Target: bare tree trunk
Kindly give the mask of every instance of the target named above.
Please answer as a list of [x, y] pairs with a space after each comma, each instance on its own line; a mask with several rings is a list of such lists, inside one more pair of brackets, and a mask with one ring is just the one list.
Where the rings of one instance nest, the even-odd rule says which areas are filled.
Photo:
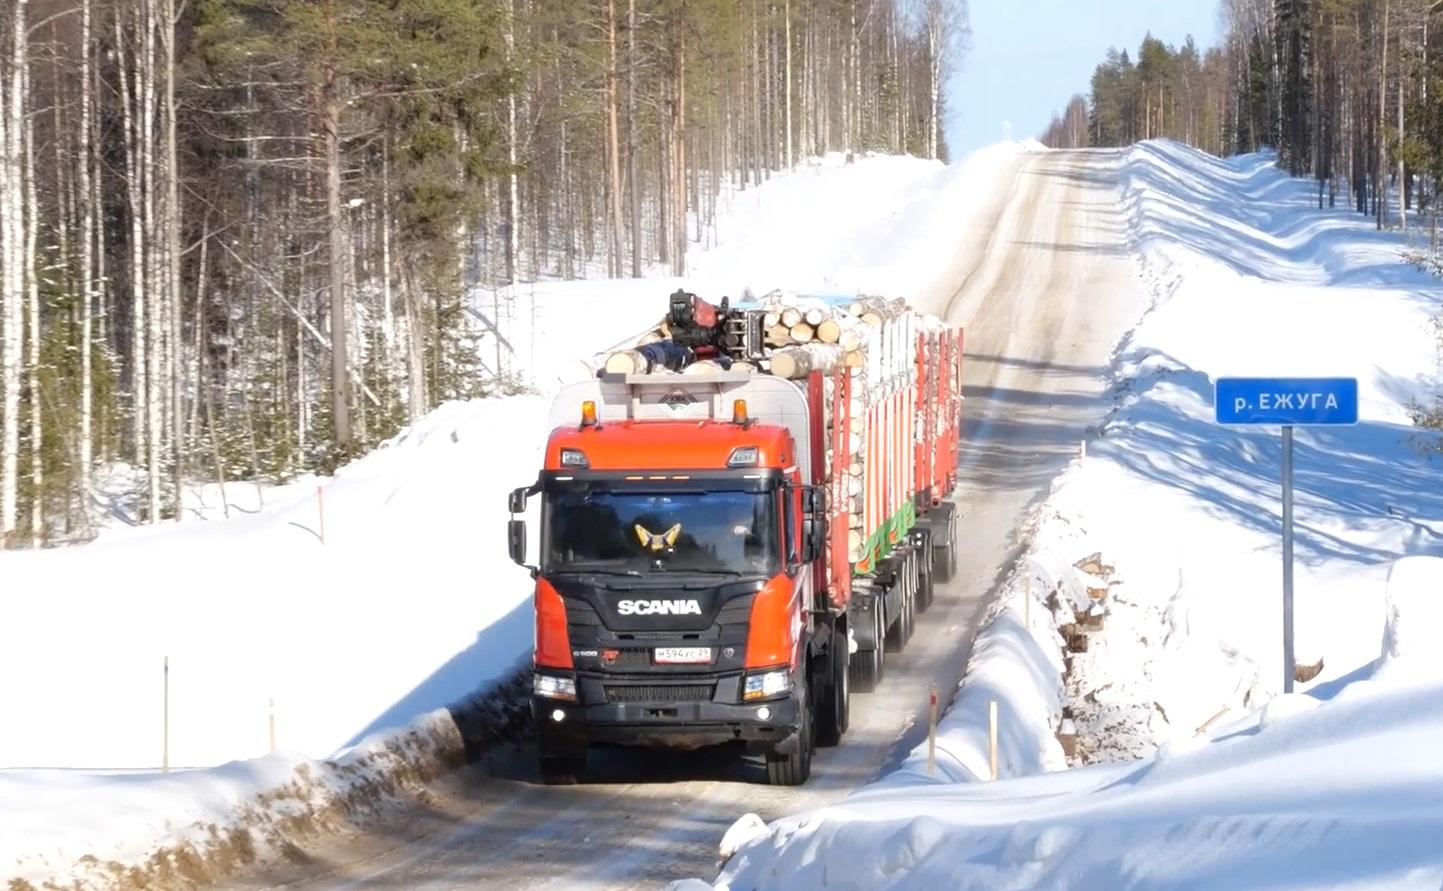
[[621, 240], [624, 224], [622, 208], [622, 191], [619, 143], [619, 95], [618, 78], [616, 0], [607, 0], [608, 65], [606, 78], [607, 128], [607, 148], [609, 156], [610, 207], [612, 232], [609, 247], [611, 259], [610, 272], [613, 277], [619, 276], [621, 268]]
[[26, 61], [26, 0], [16, 0], [12, 10], [12, 28], [9, 59], [0, 54], [0, 87], [4, 87], [3, 110], [0, 114], [0, 145], [4, 154], [0, 172], [0, 230], [3, 234], [3, 288], [0, 292], [0, 326], [3, 330], [3, 342], [0, 346], [0, 376], [3, 380], [3, 444], [0, 448], [0, 546], [10, 545], [18, 525], [18, 467], [21, 370], [23, 281], [21, 277], [21, 244], [23, 233], [18, 194], [22, 184], [21, 145], [25, 105], [21, 73]]
[[687, 272], [687, 30], [682, 26], [677, 48], [677, 117], [672, 137], [677, 147], [677, 172], [672, 178], [672, 192], [677, 203], [673, 217], [677, 239], [672, 250], [676, 274], [683, 277]]
[[[31, 546], [38, 549], [45, 537], [45, 522], [43, 469], [44, 453], [40, 372], [41, 368], [39, 286], [36, 261], [39, 214], [35, 172], [34, 126], [27, 113], [23, 128], [25, 210], [22, 217], [25, 234], [22, 272], [27, 310], [28, 391], [30, 406], [31, 493], [30, 516], [30, 530]], [[24, 64], [18, 77], [22, 96], [28, 104], [32, 95], [29, 66]]]
[[640, 190], [636, 166], [637, 142], [637, 106], [636, 85], [638, 77], [639, 65], [636, 48], [636, 0], [629, 0], [628, 9], [627, 140], [627, 186], [631, 224], [631, 275], [638, 278], [642, 275], [641, 251], [642, 245]]
[[794, 165], [793, 126], [793, 74], [792, 51], [791, 10], [790, 0], [786, 0], [784, 7], [785, 75], [785, 104], [784, 125], [786, 130], [785, 141], [785, 161], [787, 169], [791, 169]]
[[1377, 131], [1377, 166], [1375, 178], [1376, 229], [1383, 229], [1388, 192], [1386, 181], [1386, 137], [1385, 132], [1386, 110], [1386, 84], [1389, 35], [1389, 18], [1391, 3], [1385, 0], [1384, 5], [1382, 54], [1379, 72], [1379, 99]]
[[940, 126], [940, 83], [943, 66], [944, 40], [944, 10], [941, 0], [932, 0], [928, 9], [927, 33], [928, 47], [928, 128], [926, 143], [927, 158], [935, 160], [938, 156], [938, 133]]
[[[383, 137], [382, 150], [382, 175], [380, 221], [382, 258], [381, 281], [383, 335], [382, 339], [383, 363], [389, 384], [395, 378], [394, 357], [396, 344], [392, 289], [391, 230], [389, 140]], [[302, 354], [298, 352], [298, 370], [304, 371]], [[391, 399], [393, 388], [387, 386], [387, 400]], [[302, 440], [304, 439], [304, 414], [301, 422]], [[387, 409], [392, 408], [388, 401]]]
[[141, 88], [140, 63], [137, 57], [131, 71], [120, 10], [116, 11], [114, 23], [125, 161], [127, 208], [130, 226], [129, 239], [129, 280], [132, 307], [130, 323], [131, 347], [131, 394], [133, 453], [137, 464], [145, 459], [149, 438], [147, 402], [148, 392], [145, 356], [147, 344], [146, 319], [146, 295], [144, 215], [140, 181], [142, 166], [139, 143], [142, 135], [138, 107]]
[[143, 237], [146, 241], [144, 273], [148, 298], [146, 374], [147, 386], [147, 470], [149, 497], [148, 523], [157, 523], [160, 517], [161, 454], [166, 433], [163, 423], [163, 387], [161, 361], [164, 348], [165, 289], [161, 287], [162, 265], [158, 254], [162, 244], [157, 216], [156, 145], [157, 92], [155, 67], [157, 26], [155, 0], [143, 0], [142, 30], [140, 67], [142, 104], [140, 148], [143, 213]]
[[[507, 119], [508, 169], [508, 193], [505, 248], [506, 264], [506, 283], [508, 292], [513, 289], [517, 280], [517, 264], [518, 228], [522, 224], [519, 210], [517, 132], [517, 110], [516, 89], [508, 92]], [[513, 62], [515, 57], [515, 0], [508, 1], [505, 35], [508, 63]], [[501, 321], [499, 317], [493, 321], [499, 328]], [[499, 364], [496, 373], [501, 374]]]
[[407, 312], [407, 326], [408, 334], [407, 351], [409, 386], [409, 414], [412, 423], [423, 416], [427, 410], [428, 400], [425, 371], [424, 336], [419, 305], [409, 271], [403, 264], [402, 271], [402, 284]]
[[851, 110], [848, 114], [847, 145], [848, 152], [860, 152], [861, 148], [861, 33], [857, 26], [857, 0], [851, 0], [851, 28], [848, 37], [850, 41], [851, 71], [851, 80], [847, 91], [851, 101]]
[[325, 0], [328, 30], [323, 90], [325, 116], [324, 135], [326, 157], [328, 222], [329, 230], [331, 370], [333, 429], [335, 446], [341, 455], [349, 454], [352, 444], [347, 346], [347, 296], [345, 292], [345, 271], [346, 243], [341, 204], [340, 116], [341, 110], [338, 76], [337, 0]]
[[1404, 66], [1400, 63], [1399, 68], [1397, 90], [1397, 107], [1398, 137], [1400, 149], [1398, 153], [1397, 164], [1397, 175], [1398, 181], [1397, 190], [1399, 206], [1399, 221], [1401, 229], [1406, 232], [1408, 228], [1407, 219], [1407, 210], [1408, 198], [1410, 193], [1407, 187], [1404, 153], [1401, 149], [1405, 135], [1404, 100]]
[[183, 410], [182, 405], [183, 363], [182, 356], [180, 232], [181, 220], [177, 124], [175, 31], [176, 25], [176, 0], [164, 0], [161, 36], [165, 60], [164, 116], [166, 135], [166, 156], [165, 173], [167, 189], [164, 217], [168, 291], [166, 295], [170, 322], [168, 364], [170, 383], [171, 456], [174, 488], [173, 503], [174, 518], [178, 523], [182, 518], [183, 490]]
[[80, 147], [77, 162], [78, 190], [81, 218], [81, 267], [80, 280], [81, 302], [81, 374], [79, 454], [78, 459], [79, 485], [83, 519], [88, 530], [92, 498], [93, 428], [93, 345], [92, 341], [94, 296], [92, 275], [95, 250], [95, 212], [91, 194], [92, 143], [91, 138], [92, 93], [90, 73], [92, 0], [82, 0], [81, 15], [81, 118], [79, 136]]

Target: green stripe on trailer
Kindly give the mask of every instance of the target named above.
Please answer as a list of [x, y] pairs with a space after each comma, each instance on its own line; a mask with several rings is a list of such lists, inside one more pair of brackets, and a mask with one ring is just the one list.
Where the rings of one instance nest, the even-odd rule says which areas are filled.
[[854, 572], [864, 574], [872, 571], [876, 561], [889, 555], [895, 546], [894, 542], [901, 542], [917, 524], [916, 502], [909, 501], [892, 515], [866, 540], [865, 549], [869, 556], [853, 565]]

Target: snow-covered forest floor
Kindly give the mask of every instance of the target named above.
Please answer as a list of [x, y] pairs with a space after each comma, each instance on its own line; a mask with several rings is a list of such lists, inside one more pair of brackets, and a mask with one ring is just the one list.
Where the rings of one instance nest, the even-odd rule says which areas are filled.
[[445, 404], [374, 452], [325, 478], [304, 478], [279, 487], [197, 486], [181, 523], [132, 528], [118, 522], [88, 546], [0, 554], [4, 590], [21, 592], [0, 630], [0, 711], [8, 719], [0, 741], [0, 881], [97, 880], [131, 870], [221, 869], [225, 862], [275, 854], [298, 824], [321, 828], [456, 762], [462, 744], [447, 710], [506, 678], [529, 659], [532, 636], [530, 579], [506, 557], [506, 493], [532, 480], [540, 465], [549, 395], [563, 382], [593, 373], [589, 361], [612, 344], [657, 323], [678, 286], [713, 300], [780, 288], [811, 293], [876, 293], [917, 298], [936, 286], [969, 208], [1009, 179], [997, 173], [1035, 143], [1002, 143], [949, 166], [907, 157], [821, 158], [729, 199], [716, 245], [689, 254], [690, 277], [541, 283], [520, 290], [504, 316], [509, 362], [532, 391], [518, 396]]
[[[1028, 547], [980, 633], [967, 674], [939, 728], [935, 773], [928, 773], [925, 743], [897, 771], [836, 806], [779, 820], [768, 828], [744, 819], [722, 845], [731, 858], [714, 886], [735, 891], [757, 888], [1416, 888], [1436, 891], [1443, 879], [1443, 776], [1435, 744], [1443, 730], [1443, 662], [1431, 640], [1443, 615], [1443, 499], [1436, 436], [1412, 425], [1411, 406], [1438, 392], [1439, 352], [1432, 320], [1443, 307], [1443, 286], [1404, 260], [1408, 240], [1343, 210], [1318, 211], [1314, 184], [1285, 177], [1265, 155], [1219, 160], [1168, 141], [1132, 148], [1123, 187], [1139, 274], [1153, 291], [1153, 307], [1115, 352], [1114, 410], [1032, 518]], [[1362, 402], [1358, 426], [1297, 431], [1297, 661], [1317, 673], [1282, 695], [1280, 444], [1278, 430], [1222, 428], [1213, 423], [1213, 380], [1230, 375], [1357, 376]], [[990, 782], [988, 710], [999, 710], [999, 782]]]

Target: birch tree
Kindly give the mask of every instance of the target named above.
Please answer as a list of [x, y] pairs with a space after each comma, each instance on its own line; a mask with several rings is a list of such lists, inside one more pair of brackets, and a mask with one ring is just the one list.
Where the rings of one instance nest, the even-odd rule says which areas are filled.
[[0, 310], [3, 314], [3, 349], [0, 353], [0, 375], [3, 379], [3, 431], [0, 435], [0, 542], [10, 543], [18, 528], [18, 490], [22, 338], [24, 287], [23, 157], [24, 133], [26, 126], [25, 68], [27, 64], [27, 0], [15, 0], [10, 9], [9, 46], [3, 62], [4, 75], [0, 80], [3, 102], [3, 131], [0, 135], [4, 156], [0, 168], [0, 226], [3, 230], [3, 276], [0, 280]]

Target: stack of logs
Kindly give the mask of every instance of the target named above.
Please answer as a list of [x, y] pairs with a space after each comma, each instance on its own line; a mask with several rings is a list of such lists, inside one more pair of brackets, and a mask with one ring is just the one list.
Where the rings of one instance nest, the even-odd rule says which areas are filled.
[[917, 377], [916, 346], [919, 332], [940, 332], [940, 320], [918, 313], [901, 300], [865, 297], [843, 305], [773, 293], [760, 301], [766, 357], [755, 363], [725, 357], [698, 360], [688, 348], [674, 343], [664, 323], [639, 338], [632, 346], [610, 353], [604, 362], [607, 373], [636, 374], [698, 374], [719, 371], [761, 373], [799, 381], [815, 370], [825, 374], [825, 430], [833, 430], [834, 371], [848, 368], [851, 387], [846, 454], [850, 457], [840, 480], [833, 479], [835, 442], [826, 443], [826, 475], [836, 500], [849, 506], [849, 562], [858, 562], [865, 554], [866, 541], [877, 529], [865, 529], [864, 517], [886, 518], [894, 506], [878, 505], [866, 512], [865, 493], [881, 489], [867, 486], [867, 472], [885, 473], [912, 461], [898, 457], [868, 463], [866, 430], [871, 408], [904, 388], [915, 385]]
[[766, 373], [789, 379], [803, 379], [812, 371], [830, 372], [841, 366], [855, 369], [866, 366], [866, 346], [886, 322], [910, 312], [904, 301], [865, 297], [841, 308], [821, 301], [785, 297], [774, 293], [763, 301], [763, 331], [767, 356], [760, 364], [723, 357], [697, 360], [689, 349], [672, 342], [665, 321], [642, 336], [631, 346], [611, 353], [605, 360], [605, 372], [625, 374], [707, 373], [719, 370]]

